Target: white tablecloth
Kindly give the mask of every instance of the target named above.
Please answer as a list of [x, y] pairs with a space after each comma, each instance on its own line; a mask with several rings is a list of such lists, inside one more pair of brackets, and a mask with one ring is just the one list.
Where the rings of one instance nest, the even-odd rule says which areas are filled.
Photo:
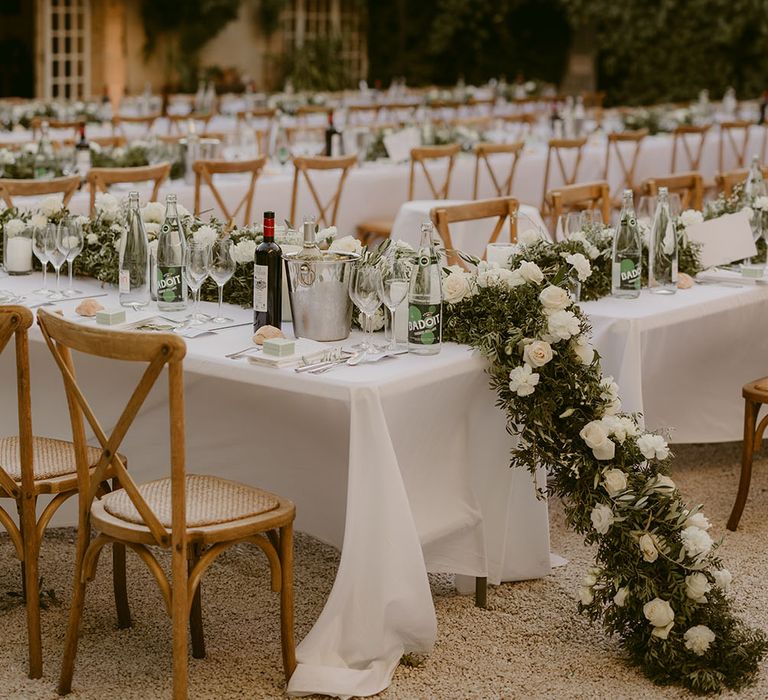
[[744, 403], [740, 390], [744, 384], [768, 374], [768, 291], [763, 287], [738, 288], [713, 285], [695, 285], [692, 289], [679, 291], [673, 296], [654, 295], [645, 290], [634, 300], [607, 298], [581, 304], [593, 327], [593, 341], [602, 358], [603, 371], [617, 380], [625, 411], [643, 411], [648, 429], [672, 428], [671, 440], [678, 443], [721, 442], [742, 439]]
[[[266, 368], [224, 358], [225, 353], [249, 346], [252, 329], [247, 326], [189, 340], [185, 371], [188, 472], [211, 472], [266, 488], [293, 500], [297, 506], [297, 528], [342, 547], [341, 563], [331, 595], [317, 623], [298, 648], [299, 665], [289, 687], [291, 693], [319, 692], [344, 696], [374, 694], [388, 685], [402, 652], [429, 652], [436, 635], [436, 621], [426, 571], [488, 576], [491, 582], [545, 576], [550, 568], [546, 502], [536, 500], [529, 474], [508, 467], [511, 443], [484, 371], [485, 362], [466, 347], [448, 344], [434, 357], [409, 356], [316, 376]], [[162, 383], [154, 390], [123, 446], [135, 479], [143, 481], [165, 475], [168, 445], [166, 389]], [[66, 438], [70, 435], [61, 379], [36, 328], [32, 332], [31, 353], [34, 427], [37, 433]], [[75, 357], [84, 391], [108, 430], [139, 377], [138, 369], [87, 357]], [[0, 434], [16, 433], [15, 393], [3, 391]], [[2, 278], [0, 286], [28, 291], [40, 285], [39, 275], [23, 278]], [[14, 377], [12, 351], [0, 355], [0, 376]], [[228, 313], [239, 320], [250, 321], [250, 311], [229, 306]], [[74, 523], [74, 508], [64, 509], [56, 524]], [[93, 280], [77, 280], [80, 289], [101, 291]], [[77, 301], [59, 305], [70, 319]], [[115, 306], [115, 294], [111, 293], [104, 306]]]

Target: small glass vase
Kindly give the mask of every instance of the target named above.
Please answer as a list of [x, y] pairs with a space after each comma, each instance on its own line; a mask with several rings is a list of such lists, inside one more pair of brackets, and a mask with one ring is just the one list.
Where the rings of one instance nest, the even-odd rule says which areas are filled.
[[3, 266], [6, 272], [10, 275], [30, 275], [33, 269], [33, 254], [32, 247], [33, 229], [31, 226], [27, 226], [22, 230], [14, 235], [9, 235], [6, 226], [3, 233]]

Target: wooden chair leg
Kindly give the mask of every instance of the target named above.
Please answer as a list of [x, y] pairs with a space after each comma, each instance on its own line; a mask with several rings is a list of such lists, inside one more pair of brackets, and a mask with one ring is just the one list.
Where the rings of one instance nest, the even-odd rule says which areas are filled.
[[68, 625], [62, 659], [62, 665], [59, 679], [58, 690], [59, 695], [65, 695], [70, 694], [79, 635], [79, 627], [85, 600], [86, 581], [83, 576], [83, 562], [90, 535], [89, 524], [84, 528], [82, 522], [78, 528], [78, 536], [75, 565], [75, 577]]
[[290, 680], [296, 665], [293, 616], [293, 527], [292, 523], [282, 528], [280, 534], [280, 548], [279, 555], [281, 566], [280, 612], [281, 620], [281, 642], [283, 663], [286, 681]]
[[487, 609], [487, 577], [476, 577], [475, 582], [476, 583], [475, 590], [475, 605], [480, 608]]
[[189, 616], [187, 589], [188, 582], [187, 563], [187, 547], [177, 542], [173, 547], [172, 556], [172, 605], [173, 649], [173, 700], [187, 700], [188, 676], [188, 638]]
[[[194, 594], [190, 611], [190, 620], [189, 618], [192, 647], [192, 656], [197, 659], [205, 658], [206, 653], [205, 650], [204, 631], [203, 627], [201, 593], [202, 584], [200, 581]], [[192, 545], [188, 563], [188, 570], [191, 572], [198, 560], [201, 553], [199, 545]]]
[[40, 611], [39, 582], [39, 571], [38, 567], [39, 547], [36, 522], [36, 497], [30, 494], [22, 496], [19, 505], [19, 513], [23, 540], [24, 558], [22, 565], [22, 587], [26, 609], [28, 638], [29, 677], [34, 679], [42, 677], [43, 668]]
[[733, 531], [737, 529], [747, 498], [750, 486], [754, 452], [756, 448], [755, 441], [755, 429], [758, 415], [761, 405], [746, 398], [745, 403], [743, 446], [741, 472], [736, 500], [727, 523], [727, 529]]
[[[126, 545], [115, 542], [112, 546], [113, 574], [113, 588], [119, 629], [131, 628], [132, 624], [129, 602], [127, 591], [126, 560]], [[112, 483], [112, 490], [120, 488], [117, 479], [114, 479]]]

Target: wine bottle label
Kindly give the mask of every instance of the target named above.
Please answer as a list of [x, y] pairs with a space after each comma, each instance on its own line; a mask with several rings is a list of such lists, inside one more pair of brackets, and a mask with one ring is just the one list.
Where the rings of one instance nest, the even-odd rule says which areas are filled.
[[181, 266], [162, 266], [158, 265], [157, 269], [158, 275], [158, 284], [157, 291], [158, 299], [164, 302], [169, 303], [183, 302], [183, 286], [184, 282], [183, 269]]
[[409, 344], [432, 345], [440, 342], [441, 334], [442, 309], [440, 304], [422, 304], [411, 302], [409, 304], [408, 337]]
[[119, 270], [119, 293], [130, 293], [130, 270]]
[[612, 268], [612, 287], [625, 290], [639, 290], [641, 285], [640, 272], [640, 268], [631, 258], [626, 258], [618, 262], [614, 262]]
[[253, 286], [253, 307], [255, 312], [267, 312], [268, 290], [268, 267], [265, 265], [254, 265]]

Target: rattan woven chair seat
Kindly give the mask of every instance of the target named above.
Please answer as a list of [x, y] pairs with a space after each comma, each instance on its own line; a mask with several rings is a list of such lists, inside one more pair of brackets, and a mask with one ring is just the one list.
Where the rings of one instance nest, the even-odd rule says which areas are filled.
[[[239, 520], [263, 514], [279, 507], [279, 500], [271, 494], [243, 484], [205, 475], [186, 475], [186, 517], [187, 527], [200, 527]], [[166, 478], [139, 485], [138, 490], [162, 525], [168, 528], [172, 526], [171, 491], [171, 478]], [[105, 511], [115, 517], [130, 523], [143, 524], [143, 520], [127, 493], [121, 489], [104, 496], [102, 502]]]
[[[73, 443], [51, 438], [33, 436], [33, 472], [35, 480], [40, 480], [76, 474], [76, 463]], [[18, 436], [0, 438], [0, 465], [14, 481], [21, 482], [21, 462]], [[88, 454], [89, 464], [93, 465], [98, 461], [101, 455], [101, 450], [94, 447], [88, 447]]]

